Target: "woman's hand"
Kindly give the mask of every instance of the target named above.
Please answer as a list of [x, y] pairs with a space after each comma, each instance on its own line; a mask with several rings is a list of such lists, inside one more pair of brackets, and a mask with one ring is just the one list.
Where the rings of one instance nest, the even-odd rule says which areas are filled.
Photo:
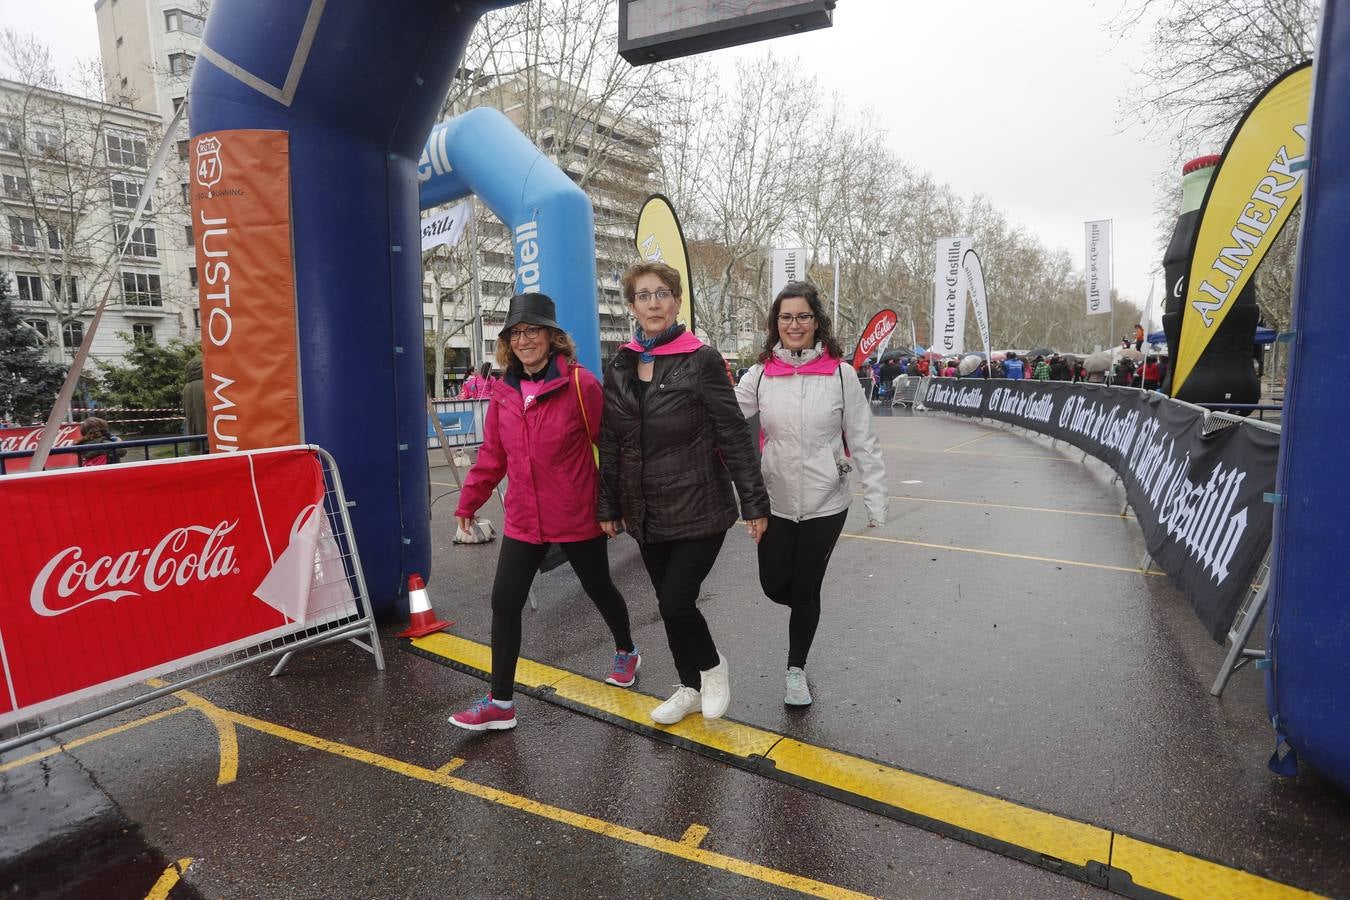
[[457, 516], [456, 519], [459, 529], [465, 532], [470, 532], [475, 524], [474, 517]]
[[746, 521], [747, 532], [757, 545], [759, 543], [768, 526], [768, 520], [766, 516]]
[[612, 520], [608, 521], [602, 521], [599, 523], [602, 530], [609, 538], [615, 538], [625, 526], [624, 520]]

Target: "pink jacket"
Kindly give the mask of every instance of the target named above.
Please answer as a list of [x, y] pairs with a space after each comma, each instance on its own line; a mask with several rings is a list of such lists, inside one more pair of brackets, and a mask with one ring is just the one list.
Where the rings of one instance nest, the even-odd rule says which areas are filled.
[[[527, 543], [572, 542], [591, 539], [602, 533], [597, 522], [597, 471], [592, 445], [598, 438], [603, 406], [603, 391], [597, 379], [579, 364], [556, 357], [550, 361], [547, 376], [540, 382], [522, 382], [513, 370], [493, 383], [486, 416], [484, 443], [462, 486], [456, 516], [471, 516], [480, 508], [504, 476], [508, 479], [503, 534]], [[530, 402], [524, 399], [533, 390]]]

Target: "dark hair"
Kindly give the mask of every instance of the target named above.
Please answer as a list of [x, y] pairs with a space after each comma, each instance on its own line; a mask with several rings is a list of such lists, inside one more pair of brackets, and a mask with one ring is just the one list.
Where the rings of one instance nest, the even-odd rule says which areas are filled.
[[805, 300], [813, 313], [816, 325], [815, 338], [829, 355], [842, 359], [844, 354], [839, 343], [832, 330], [832, 322], [820, 300], [816, 287], [808, 281], [790, 281], [782, 288], [775, 298], [768, 313], [766, 325], [766, 339], [759, 357], [761, 363], [766, 362], [771, 358], [775, 347], [780, 341], [778, 329], [778, 317], [783, 301], [788, 298], [799, 297]]
[[640, 261], [629, 266], [621, 277], [622, 292], [626, 302], [630, 305], [634, 303], [634, 281], [643, 274], [652, 274], [656, 276], [669, 288], [676, 299], [682, 299], [682, 281], [679, 271], [663, 262], [655, 261]]
[[482, 364], [478, 373], [480, 378], [486, 379], [491, 375], [492, 367], [491, 362], [485, 360]]

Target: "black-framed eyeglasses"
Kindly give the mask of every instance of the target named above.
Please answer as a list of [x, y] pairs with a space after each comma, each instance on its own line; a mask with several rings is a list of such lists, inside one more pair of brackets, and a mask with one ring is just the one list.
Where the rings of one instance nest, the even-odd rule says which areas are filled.
[[508, 341], [515, 342], [522, 340], [534, 340], [547, 329], [542, 326], [527, 326], [508, 332]]
[[795, 314], [788, 314], [784, 313], [777, 316], [777, 320], [780, 326], [786, 326], [791, 324], [795, 321], [797, 324], [804, 325], [810, 324], [815, 318], [814, 312], [803, 312]]
[[664, 301], [670, 299], [674, 296], [672, 290], [662, 288], [655, 291], [639, 291], [634, 294], [635, 301], [643, 302], [647, 302], [653, 299]]

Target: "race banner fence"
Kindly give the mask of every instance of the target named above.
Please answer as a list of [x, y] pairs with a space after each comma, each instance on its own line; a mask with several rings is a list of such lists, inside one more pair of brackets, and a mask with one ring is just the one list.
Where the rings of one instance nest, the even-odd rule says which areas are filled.
[[[469, 447], [481, 444], [484, 438], [484, 422], [489, 402], [487, 399], [460, 400], [444, 399], [434, 399], [430, 402], [434, 409], [448, 447]], [[440, 436], [428, 412], [427, 431], [427, 446], [429, 450], [441, 448]]]
[[1105, 462], [1120, 476], [1153, 561], [1181, 588], [1213, 640], [1222, 643], [1271, 542], [1273, 511], [1265, 496], [1274, 490], [1279, 443], [1279, 427], [1204, 409], [1149, 391], [1081, 383], [970, 379], [930, 379], [921, 396], [925, 409], [996, 420], [1033, 430], [1075, 446]]
[[[340, 478], [332, 458], [318, 447], [303, 446], [86, 468], [22, 473], [0, 477], [0, 517], [25, 524], [16, 538], [0, 545], [0, 753], [260, 660], [282, 656], [274, 675], [297, 650], [339, 640], [352, 640], [384, 666]], [[151, 686], [146, 679], [162, 677], [172, 683]]]

